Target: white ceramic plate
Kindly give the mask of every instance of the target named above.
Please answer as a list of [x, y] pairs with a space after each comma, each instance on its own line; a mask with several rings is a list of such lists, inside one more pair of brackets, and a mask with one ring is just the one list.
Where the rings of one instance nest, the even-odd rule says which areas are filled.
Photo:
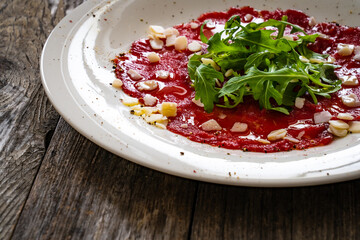
[[225, 1], [205, 0], [200, 1], [186, 0], [162, 1], [134, 0], [100, 1], [89, 0], [74, 10], [57, 25], [45, 45], [41, 59], [41, 73], [44, 87], [53, 105], [66, 121], [87, 138], [104, 148], [135, 163], [167, 173], [187, 178], [223, 184], [253, 186], [299, 186], [321, 184], [353, 179], [360, 177], [360, 135], [351, 134], [324, 147], [319, 147], [306, 150], [267, 154], [221, 149], [193, 142], [167, 131], [150, 126], [136, 116], [130, 115], [128, 108], [122, 105], [119, 100], [123, 93], [109, 86], [114, 77], [110, 60], [118, 54], [127, 50], [131, 42], [145, 35], [149, 24], [158, 24], [166, 27], [189, 21], [207, 11], [224, 10], [232, 6], [244, 6], [249, 5], [259, 9], [273, 10], [277, 8], [287, 9], [292, 8], [303, 10], [310, 15], [316, 16], [319, 21], [337, 21], [342, 24], [351, 24], [357, 22], [360, 9], [360, 1], [355, 0], [341, 1], [318, 0], [314, 6], [314, 0], [265, 0], [261, 1], [247, 0], [229, 0]]

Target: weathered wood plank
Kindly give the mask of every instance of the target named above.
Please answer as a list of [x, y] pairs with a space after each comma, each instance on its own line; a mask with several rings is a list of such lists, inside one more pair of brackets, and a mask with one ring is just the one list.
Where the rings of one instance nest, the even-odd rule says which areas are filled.
[[255, 188], [233, 187], [201, 183], [199, 186], [198, 196], [196, 204], [192, 229], [192, 239], [291, 239], [291, 196], [292, 189], [267, 189]]
[[360, 239], [360, 180], [318, 187], [300, 188], [293, 191], [293, 218], [292, 223], [293, 239], [297, 240], [298, 239], [340, 239]]
[[106, 239], [188, 239], [189, 230], [197, 183], [192, 181], [171, 176], [145, 168], [122, 159], [102, 149], [80, 135], [62, 120], [60, 120], [27, 202], [14, 233], [14, 239], [63, 239], [67, 238]]
[[43, 45], [48, 35], [54, 26], [64, 15], [64, 11], [57, 11], [57, 17], [51, 16], [47, 1], [15, 1], [5, 0], [0, 2], [0, 124], [0, 239], [8, 239], [10, 236], [25, 202], [38, 169], [45, 152], [45, 137], [49, 131], [54, 130], [59, 117], [50, 104], [41, 85], [39, 70], [39, 59]]
[[199, 187], [192, 229], [192, 239], [340, 239], [360, 239], [360, 180], [355, 181], [314, 187], [279, 189], [245, 188], [227, 187], [201, 183]]

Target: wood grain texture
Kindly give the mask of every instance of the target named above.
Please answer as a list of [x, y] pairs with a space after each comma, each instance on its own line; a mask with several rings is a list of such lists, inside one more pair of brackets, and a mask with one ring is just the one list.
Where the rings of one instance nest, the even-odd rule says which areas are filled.
[[80, 239], [184, 239], [188, 238], [197, 183], [193, 181], [183, 179], [156, 172], [124, 160], [102, 149], [83, 137], [61, 120], [56, 130], [29, 197], [14, 234], [14, 239], [63, 239], [67, 238]]
[[192, 239], [280, 239], [291, 239], [295, 240], [308, 239], [360, 239], [360, 189], [360, 180], [350, 182], [314, 187], [274, 189], [228, 187], [201, 183], [199, 187], [192, 229]]
[[302, 239], [360, 239], [360, 180], [323, 186], [294, 189], [293, 194], [293, 211], [292, 232], [295, 240]]
[[52, 239], [241, 239], [245, 240], [256, 239], [322, 239], [360, 239], [360, 180], [317, 187], [272, 189], [235, 187], [196, 182], [167, 175], [133, 164], [102, 149], [80, 135], [61, 119], [58, 124], [58, 115], [51, 106], [41, 87], [38, 62], [43, 44], [47, 36], [58, 21], [83, 1], [79, 0], [17, 1], [3, 0], [0, 4], [0, 221], [0, 239]]
[[[25, 202], [38, 169], [45, 152], [45, 137], [49, 131], [55, 129], [59, 116], [48, 101], [41, 84], [39, 70], [39, 60], [43, 44], [53, 27], [64, 15], [64, 11], [57, 11], [57, 16], [52, 16], [48, 5], [46, 1], [18, 1], [2, 0], [0, 4], [0, 132], [0, 239], [8, 239], [10, 236]], [[62, 2], [59, 6], [63, 6]]]
[[192, 229], [192, 238], [195, 239], [285, 239], [291, 239], [291, 222], [292, 214], [291, 209], [292, 189], [267, 189], [255, 188], [233, 187], [201, 183], [199, 186], [198, 196], [196, 204]]

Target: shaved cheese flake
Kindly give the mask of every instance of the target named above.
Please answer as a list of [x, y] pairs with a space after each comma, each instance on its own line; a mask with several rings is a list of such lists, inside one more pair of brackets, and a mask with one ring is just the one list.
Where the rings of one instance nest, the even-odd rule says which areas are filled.
[[169, 117], [175, 117], [177, 114], [177, 103], [169, 102], [164, 102], [161, 105], [161, 107], [160, 111], [164, 116]]

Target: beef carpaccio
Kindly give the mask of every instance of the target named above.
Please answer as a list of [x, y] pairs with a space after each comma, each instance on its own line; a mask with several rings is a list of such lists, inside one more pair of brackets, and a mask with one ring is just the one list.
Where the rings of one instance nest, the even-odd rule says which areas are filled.
[[[296, 10], [259, 11], [250, 7], [230, 8], [227, 12], [217, 12], [205, 13], [195, 20], [172, 27], [150, 26], [149, 36], [134, 42], [128, 52], [120, 54], [113, 61], [117, 80], [111, 85], [121, 88], [129, 97], [123, 99], [123, 103], [129, 106], [131, 113], [142, 117], [149, 123], [185, 137], [192, 141], [211, 145], [215, 147], [260, 152], [271, 152], [297, 150], [329, 144], [337, 137], [343, 137], [352, 132], [359, 132], [360, 110], [360, 90], [359, 86], [360, 68], [360, 28], [341, 26], [336, 23], [317, 23], [314, 18]], [[244, 95], [242, 101], [234, 107], [226, 107], [219, 97], [210, 111], [205, 111], [202, 99], [196, 98], [194, 82], [189, 75], [189, 59], [195, 55], [206, 55], [208, 45], [200, 40], [210, 38], [213, 34], [222, 30], [226, 22], [233, 16], [236, 16], [244, 27], [251, 22], [260, 23], [273, 19], [280, 21], [285, 19], [291, 24], [284, 29], [283, 37], [291, 41], [296, 41], [303, 33], [291, 31], [296, 25], [307, 34], [318, 34], [316, 40], [306, 45], [309, 49], [328, 58], [324, 60], [302, 58], [301, 60], [305, 65], [312, 62], [316, 64], [330, 63], [334, 65], [337, 79], [342, 81], [337, 90], [328, 94], [332, 97], [317, 95], [316, 100], [307, 92], [295, 99], [293, 106], [284, 106], [286, 113], [266, 108], [251, 95]], [[232, 77], [244, 75], [243, 70], [223, 69], [213, 61], [205, 57], [200, 58], [203, 64], [209, 65], [224, 76], [222, 82], [214, 77], [215, 85], [214, 89], [218, 89]], [[270, 106], [276, 108], [278, 102], [270, 99]], [[281, 30], [276, 30], [272, 36], [276, 35]]]

